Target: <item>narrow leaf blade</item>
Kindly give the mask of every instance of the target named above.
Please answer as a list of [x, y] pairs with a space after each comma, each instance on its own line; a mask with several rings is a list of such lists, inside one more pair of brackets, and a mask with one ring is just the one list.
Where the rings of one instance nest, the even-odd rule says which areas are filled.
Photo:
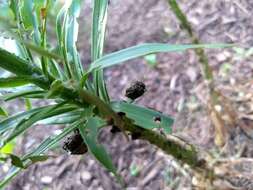
[[88, 71], [89, 72], [93, 71], [95, 69], [101, 69], [109, 67], [114, 65], [119, 64], [125, 61], [150, 54], [166, 52], [175, 52], [184, 51], [189, 49], [204, 48], [221, 48], [230, 47], [233, 45], [227, 44], [207, 44], [187, 45], [173, 45], [158, 43], [146, 43], [148, 44], [144, 44], [138, 45], [118, 51], [104, 56], [97, 60], [92, 63]]
[[169, 116], [167, 116], [157, 111], [143, 107], [137, 106], [138, 105], [122, 102], [112, 102], [111, 105], [114, 111], [119, 112], [121, 112], [125, 113], [128, 118], [133, 120], [136, 125], [146, 129], [150, 129], [151, 130], [155, 128], [163, 128], [166, 133], [171, 133], [172, 131], [171, 126], [173, 125], [174, 119]]
[[85, 126], [79, 126], [79, 130], [82, 137], [88, 148], [90, 153], [105, 167], [108, 171], [113, 173], [121, 184], [122, 184], [122, 180], [120, 176], [121, 175], [118, 175], [117, 171], [113, 163], [111, 158], [104, 147], [100, 144], [97, 141], [97, 137], [99, 128], [103, 125], [105, 124], [102, 120], [96, 117], [92, 117], [94, 118], [89, 118]]

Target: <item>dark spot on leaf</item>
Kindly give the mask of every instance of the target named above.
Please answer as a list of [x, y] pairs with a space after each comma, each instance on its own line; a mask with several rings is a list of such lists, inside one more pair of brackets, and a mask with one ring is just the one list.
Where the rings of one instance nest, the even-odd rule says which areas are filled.
[[146, 87], [144, 83], [139, 81], [134, 82], [128, 89], [127, 87], [126, 91], [125, 96], [133, 100], [134, 100], [138, 98], [144, 94], [146, 90]]
[[154, 122], [158, 124], [162, 123], [161, 122], [161, 117], [160, 116], [156, 116], [155, 118], [154, 116]]

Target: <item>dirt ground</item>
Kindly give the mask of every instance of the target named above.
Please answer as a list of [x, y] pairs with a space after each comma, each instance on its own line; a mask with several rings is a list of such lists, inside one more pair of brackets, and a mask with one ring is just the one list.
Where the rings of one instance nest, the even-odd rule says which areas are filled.
[[[137, 102], [175, 117], [176, 121], [173, 127], [173, 131], [191, 142], [203, 148], [215, 149], [213, 142], [213, 127], [202, 104], [206, 103], [206, 91], [197, 58], [192, 50], [187, 52], [168, 54], [158, 54], [156, 67], [150, 67], [143, 58], [137, 59], [106, 70], [107, 83], [110, 94], [113, 99], [124, 99], [124, 91], [132, 81], [139, 80], [143, 81], [147, 86], [148, 91]], [[134, 45], [145, 42], [163, 42], [172, 44], [189, 43], [188, 35], [181, 29], [175, 17], [171, 12], [166, 0], [131, 0], [125, 1], [111, 0], [108, 18], [108, 30], [105, 51], [109, 53]], [[111, 154], [120, 174], [124, 177], [129, 190], [177, 190], [192, 190], [191, 178], [186, 169], [152, 145], [142, 141], [133, 141], [127, 142], [121, 134], [114, 135], [105, 129], [100, 136], [100, 141], [104, 143], [107, 149]], [[113, 177], [94, 160], [90, 155], [78, 156], [71, 156], [58, 149], [50, 153], [58, 157], [30, 167], [16, 178], [7, 189], [12, 190], [75, 190], [83, 189], [92, 190], [117, 190], [121, 189]], [[253, 6], [253, 0], [207, 0], [203, 1], [191, 0], [178, 0], [181, 6], [191, 22], [196, 33], [203, 43], [226, 42], [241, 44], [241, 47], [248, 48], [253, 46], [253, 20], [251, 13]], [[211, 65], [215, 73], [215, 81], [218, 87], [231, 95], [231, 89], [235, 91], [252, 78], [253, 59], [252, 55], [244, 55], [240, 50], [227, 49], [223, 50], [206, 50]], [[59, 132], [59, 127], [48, 127], [47, 130], [38, 126], [28, 132], [21, 141], [22, 147], [16, 150], [20, 153], [27, 151], [32, 145], [41, 142], [46, 136]], [[89, 24], [89, 16], [85, 12], [79, 21], [86, 21], [85, 29], [81, 28], [79, 44], [83, 62], [87, 65], [90, 61], [88, 36]], [[252, 123], [249, 122], [245, 129], [233, 138], [234, 149], [228, 154], [235, 154], [240, 149], [242, 144], [252, 145]], [[240, 113], [248, 113], [252, 104], [246, 102]], [[253, 151], [248, 147], [244, 156], [253, 156]], [[249, 93], [252, 88], [245, 88]]]

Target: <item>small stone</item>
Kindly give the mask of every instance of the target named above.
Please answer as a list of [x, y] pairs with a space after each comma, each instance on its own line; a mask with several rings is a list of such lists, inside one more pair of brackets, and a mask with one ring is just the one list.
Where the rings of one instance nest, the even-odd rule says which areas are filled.
[[190, 80], [192, 82], [196, 81], [197, 77], [198, 79], [198, 74], [197, 70], [193, 67], [189, 67], [186, 71], [186, 73]]
[[2, 166], [3, 172], [7, 173], [9, 171], [10, 167], [6, 164], [5, 164]]
[[217, 55], [217, 58], [218, 62], [224, 62], [227, 58], [225, 54], [223, 53], [221, 53]]
[[87, 181], [91, 179], [92, 177], [90, 173], [86, 171], [85, 171], [83, 172], [82, 172], [81, 176], [84, 181]]
[[41, 178], [41, 182], [44, 184], [48, 184], [52, 183], [53, 179], [51, 176], [44, 176]]

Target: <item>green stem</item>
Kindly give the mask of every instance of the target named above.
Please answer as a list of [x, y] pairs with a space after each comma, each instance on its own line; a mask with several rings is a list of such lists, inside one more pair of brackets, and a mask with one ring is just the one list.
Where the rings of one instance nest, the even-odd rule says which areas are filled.
[[128, 123], [124, 125], [124, 129], [127, 131], [131, 132], [131, 134], [136, 134], [137, 138], [140, 139], [145, 140], [163, 150], [166, 154], [171, 155], [176, 159], [183, 162], [188, 164], [192, 167], [194, 168], [198, 166], [199, 162], [198, 155], [196, 150], [193, 145], [188, 144], [181, 140], [173, 136], [170, 136], [166, 137], [155, 132], [150, 130], [141, 128], [130, 123]]
[[[200, 41], [195, 35], [192, 29], [191, 25], [187, 19], [187, 18], [180, 8], [176, 0], [168, 0], [169, 6], [170, 4], [171, 9], [176, 16], [179, 21], [180, 21], [182, 28], [186, 30], [189, 36], [191, 37], [192, 43], [196, 44], [200, 44], [201, 43]], [[212, 84], [213, 80], [213, 73], [211, 67], [209, 66], [208, 59], [203, 49], [195, 49], [195, 51], [199, 58], [199, 61], [202, 67], [203, 71], [203, 75], [207, 81], [211, 82]], [[211, 90], [213, 88], [211, 84], [210, 85]]]
[[[66, 87], [63, 83], [59, 83], [57, 89], [57, 95], [62, 98], [66, 101], [71, 102], [79, 106], [83, 107], [87, 107], [87, 105], [93, 105], [97, 107], [99, 116], [107, 121], [112, 121], [114, 125], [118, 127], [126, 134], [126, 130], [133, 134], [138, 134], [138, 138], [146, 140], [160, 148], [166, 153], [171, 155], [176, 158], [176, 159], [188, 164], [194, 168], [199, 166], [198, 152], [196, 148], [192, 145], [188, 144], [177, 138], [171, 136], [171, 138], [167, 138], [153, 131], [141, 128], [137, 126], [130, 120], [128, 118], [119, 116], [111, 107], [108, 103], [104, 102], [101, 98], [93, 94], [87, 90], [81, 88], [77, 89], [71, 88]], [[15, 56], [4, 50], [0, 49], [0, 60], [1, 58], [0, 67], [5, 69], [20, 76], [28, 75], [37, 79], [39, 78], [41, 80], [31, 81], [36, 85], [43, 89], [48, 90], [55, 80], [52, 76], [49, 76], [49, 80], [43, 75], [41, 70], [37, 67], [29, 65], [23, 60]]]
[[[43, 19], [42, 23], [41, 40], [41, 47], [44, 49], [46, 49], [47, 44], [46, 35], [46, 31], [48, 10], [49, 4], [49, 0], [46, 1], [46, 7], [45, 5], [44, 12], [40, 14], [42, 14], [42, 19]], [[42, 70], [45, 76], [48, 77], [48, 69], [47, 71], [48, 65], [48, 59], [44, 56], [42, 56], [41, 60], [42, 66]]]
[[[87, 91], [82, 89], [83, 90], [79, 90], [79, 97], [75, 99], [78, 100], [77, 105], [81, 105], [79, 99], [83, 103], [97, 106], [100, 116], [101, 117], [107, 120], [112, 119], [114, 125], [120, 127], [120, 129], [124, 131], [128, 131], [132, 134], [137, 134], [139, 139], [147, 140], [150, 143], [155, 145], [161, 149], [166, 153], [183, 162], [188, 164], [194, 168], [199, 166], [198, 152], [193, 145], [188, 144], [176, 137], [170, 136], [170, 138], [167, 138], [153, 131], [141, 128], [137, 126], [130, 120], [128, 118], [120, 117], [115, 113], [109, 105], [96, 96]], [[74, 91], [72, 94], [72, 100], [78, 94]], [[64, 94], [66, 95], [67, 90], [65, 87]], [[68, 93], [71, 94], [71, 92]]]

